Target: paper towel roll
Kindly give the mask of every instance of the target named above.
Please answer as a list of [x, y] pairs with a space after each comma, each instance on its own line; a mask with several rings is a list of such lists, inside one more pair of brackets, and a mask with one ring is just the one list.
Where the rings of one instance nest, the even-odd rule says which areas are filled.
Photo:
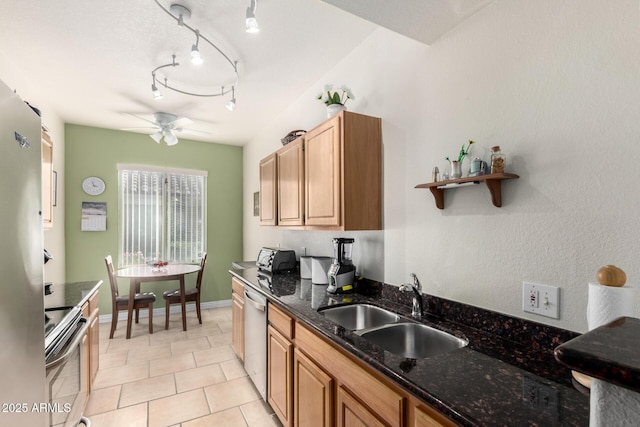
[[590, 396], [590, 418], [589, 427], [595, 427], [627, 426], [632, 427], [640, 425], [640, 393], [623, 388], [594, 378], [592, 382]]
[[587, 312], [588, 328], [591, 330], [610, 322], [620, 317], [625, 316], [634, 317], [634, 303], [635, 289], [627, 286], [619, 287], [604, 286], [597, 283], [589, 283]]

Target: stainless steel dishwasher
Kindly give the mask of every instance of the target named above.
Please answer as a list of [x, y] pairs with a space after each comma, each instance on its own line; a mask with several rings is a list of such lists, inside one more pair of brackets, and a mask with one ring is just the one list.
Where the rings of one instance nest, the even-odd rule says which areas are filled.
[[245, 298], [244, 305], [244, 317], [245, 335], [244, 333], [245, 353], [244, 366], [246, 371], [255, 385], [264, 400], [266, 401], [267, 377], [267, 299], [246, 284], [244, 294]]

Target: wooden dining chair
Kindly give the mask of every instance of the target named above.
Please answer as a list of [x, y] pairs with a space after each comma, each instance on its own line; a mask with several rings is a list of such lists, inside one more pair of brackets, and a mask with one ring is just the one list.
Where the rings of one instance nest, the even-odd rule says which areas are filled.
[[[201, 307], [201, 288], [205, 265], [206, 263], [207, 253], [204, 251], [200, 264], [200, 269], [198, 272], [195, 288], [185, 289], [185, 302], [195, 302], [197, 315], [200, 324], [202, 324]], [[165, 301], [166, 311], [165, 329], [168, 329], [169, 325], [170, 307], [171, 304], [181, 304], [181, 298], [180, 289], [176, 289], [171, 291], [166, 291], [162, 294]]]
[[[117, 279], [115, 273], [112, 261], [112, 257], [110, 255], [105, 258], [111, 289], [112, 301], [112, 318], [110, 336], [109, 338], [112, 339], [117, 325], [119, 311], [128, 311], [129, 299], [129, 295], [119, 295]], [[149, 308], [149, 333], [153, 334], [152, 314], [153, 316], [153, 304], [156, 300], [156, 296], [153, 292], [135, 293], [133, 308], [136, 312], [135, 322], [138, 323], [139, 318], [138, 313], [139, 308]]]

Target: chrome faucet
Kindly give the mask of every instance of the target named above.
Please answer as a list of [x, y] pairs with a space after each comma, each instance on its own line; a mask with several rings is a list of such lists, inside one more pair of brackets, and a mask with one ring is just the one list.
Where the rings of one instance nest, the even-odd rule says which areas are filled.
[[416, 318], [423, 318], [423, 310], [422, 289], [421, 284], [417, 276], [413, 273], [411, 273], [410, 276], [413, 280], [413, 284], [402, 284], [399, 288], [400, 291], [408, 291], [413, 290], [414, 294], [412, 302], [412, 310], [411, 315]]

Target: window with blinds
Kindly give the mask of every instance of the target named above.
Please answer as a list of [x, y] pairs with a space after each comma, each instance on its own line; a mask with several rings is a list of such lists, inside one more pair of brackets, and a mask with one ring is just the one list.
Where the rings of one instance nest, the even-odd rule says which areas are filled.
[[154, 260], [185, 263], [198, 263], [206, 244], [206, 171], [165, 169], [136, 165], [118, 165], [119, 185], [119, 255], [118, 262], [121, 267], [140, 264]]

